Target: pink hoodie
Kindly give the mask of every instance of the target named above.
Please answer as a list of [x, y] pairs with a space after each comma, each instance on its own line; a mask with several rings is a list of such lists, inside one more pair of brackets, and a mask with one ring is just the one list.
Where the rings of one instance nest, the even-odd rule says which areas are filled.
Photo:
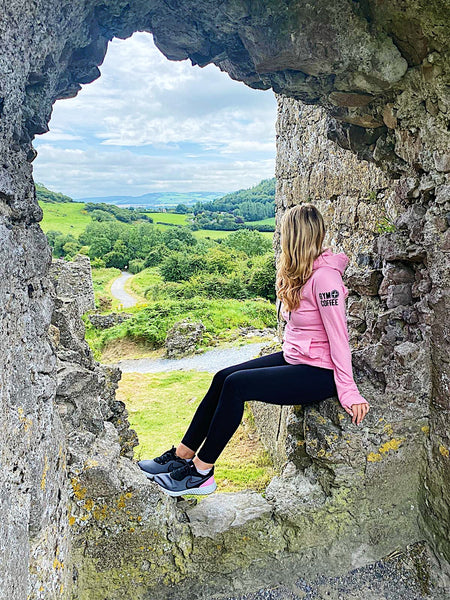
[[353, 377], [351, 353], [348, 336], [345, 300], [348, 295], [348, 291], [341, 278], [349, 260], [345, 253], [334, 254], [328, 247], [313, 263], [313, 273], [302, 289], [302, 299], [298, 308], [288, 314], [282, 309], [281, 314], [287, 322], [283, 339], [283, 356], [289, 364], [306, 364], [334, 370], [334, 378], [340, 403], [344, 407], [351, 408], [352, 404], [359, 404], [367, 402], [359, 393]]

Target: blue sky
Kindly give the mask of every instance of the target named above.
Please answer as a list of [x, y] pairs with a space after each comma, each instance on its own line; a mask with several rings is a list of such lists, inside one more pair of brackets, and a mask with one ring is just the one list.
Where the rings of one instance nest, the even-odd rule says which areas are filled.
[[276, 101], [272, 91], [257, 91], [233, 80], [212, 64], [202, 68], [191, 65], [190, 61], [170, 61], [155, 47], [151, 34], [139, 32], [126, 40], [113, 39], [101, 68], [102, 77], [84, 86], [75, 98], [59, 100], [54, 105], [48, 133], [36, 137], [34, 143], [38, 155], [33, 163], [35, 181], [75, 198], [114, 195], [139, 195], [154, 191], [209, 191], [226, 192], [248, 187], [274, 175]]

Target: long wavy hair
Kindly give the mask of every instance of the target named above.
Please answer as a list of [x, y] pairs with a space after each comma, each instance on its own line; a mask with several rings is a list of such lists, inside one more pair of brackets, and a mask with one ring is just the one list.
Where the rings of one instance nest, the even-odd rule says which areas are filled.
[[290, 208], [283, 214], [280, 225], [281, 243], [282, 250], [277, 269], [276, 282], [276, 295], [287, 311], [291, 311], [298, 308], [302, 297], [301, 292], [304, 285], [311, 275], [314, 260], [326, 249], [322, 247], [325, 236], [325, 226], [323, 218], [319, 210], [312, 203], [303, 203]]

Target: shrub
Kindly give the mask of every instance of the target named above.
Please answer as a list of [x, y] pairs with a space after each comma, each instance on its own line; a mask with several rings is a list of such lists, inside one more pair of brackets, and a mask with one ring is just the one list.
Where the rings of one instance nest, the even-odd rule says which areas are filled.
[[130, 273], [136, 274], [137, 273], [141, 271], [145, 268], [145, 264], [144, 260], [140, 259], [134, 259], [129, 261], [128, 269]]

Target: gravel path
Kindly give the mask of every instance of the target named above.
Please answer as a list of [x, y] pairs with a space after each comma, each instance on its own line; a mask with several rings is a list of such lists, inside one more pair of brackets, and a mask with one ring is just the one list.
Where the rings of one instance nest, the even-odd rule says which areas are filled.
[[121, 303], [124, 308], [129, 308], [133, 306], [137, 303], [137, 300], [127, 292], [124, 288], [124, 284], [126, 280], [133, 276], [133, 274], [126, 272], [122, 271], [122, 274], [112, 283], [111, 288], [111, 292], [112, 296], [116, 298]]
[[[418, 581], [417, 574], [420, 569], [420, 563], [416, 562], [412, 553], [403, 553], [394, 558], [388, 558], [354, 570], [343, 576], [331, 578], [322, 576], [308, 582], [300, 577], [291, 588], [283, 586], [262, 589], [255, 593], [224, 598], [220, 600], [446, 600], [450, 597], [444, 589], [437, 589], [427, 580], [425, 571], [423, 581]], [[418, 542], [412, 552], [426, 552]]]
[[255, 358], [261, 348], [269, 342], [265, 341], [245, 344], [239, 347], [214, 349], [208, 350], [202, 353], [175, 359], [160, 358], [154, 359], [149, 358], [135, 359], [125, 359], [113, 364], [119, 367], [125, 373], [135, 372], [142, 373], [148, 373], [161, 372], [175, 370], [185, 370], [192, 369], [214, 373], [223, 368], [233, 365]]

